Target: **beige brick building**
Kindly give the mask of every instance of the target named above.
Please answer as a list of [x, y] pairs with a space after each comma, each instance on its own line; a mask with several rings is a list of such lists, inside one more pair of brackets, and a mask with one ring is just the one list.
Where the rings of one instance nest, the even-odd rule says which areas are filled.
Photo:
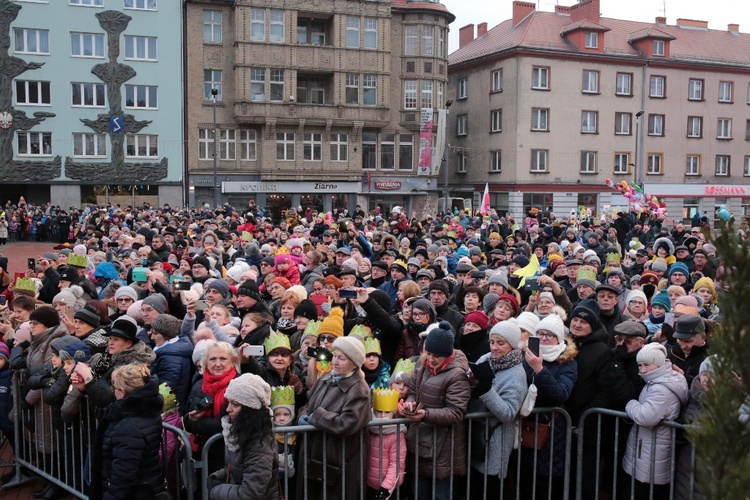
[[251, 198], [278, 217], [286, 208], [300, 206], [324, 210], [380, 207], [386, 211], [397, 204], [413, 211], [434, 210], [437, 194], [436, 172], [418, 177], [420, 108], [444, 108], [447, 73], [448, 25], [454, 18], [441, 3], [394, 0], [287, 1], [278, 4], [259, 0], [189, 0], [186, 5], [186, 93], [187, 99], [186, 154], [192, 203], [213, 202], [213, 115], [216, 111], [218, 152], [217, 176], [222, 188], [221, 200], [244, 206]]
[[571, 7], [558, 6], [554, 12], [538, 12], [534, 3], [513, 1], [513, 17], [488, 30], [486, 23], [461, 28], [459, 49], [450, 55], [448, 98], [457, 100], [450, 109], [448, 165], [454, 192], [461, 196], [478, 196], [489, 181], [493, 208], [508, 210], [518, 217], [531, 207], [552, 208], [558, 215], [584, 205], [595, 213], [626, 205], [626, 201], [605, 185], [606, 179], [643, 183], [646, 193], [665, 198], [670, 219], [687, 219], [697, 212], [712, 214], [715, 207], [725, 204], [736, 216], [750, 214], [750, 35], [740, 33], [738, 25], [729, 25], [726, 30], [709, 30], [706, 22], [678, 19], [675, 25], [668, 25], [663, 17], [647, 23], [599, 17], [599, 0], [586, 0]]

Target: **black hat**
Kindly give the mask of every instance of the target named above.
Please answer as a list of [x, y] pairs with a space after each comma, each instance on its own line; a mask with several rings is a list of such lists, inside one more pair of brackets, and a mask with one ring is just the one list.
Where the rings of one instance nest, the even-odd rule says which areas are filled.
[[587, 299], [580, 302], [573, 310], [571, 314], [571, 318], [578, 318], [588, 322], [591, 326], [592, 330], [596, 330], [600, 325], [599, 315], [600, 313], [600, 309], [597, 302], [592, 299]]
[[428, 295], [431, 291], [435, 290], [439, 291], [443, 293], [447, 296], [450, 296], [450, 289], [448, 283], [441, 279], [433, 281], [429, 284], [428, 289]]
[[476, 269], [475, 267], [469, 264], [459, 264], [456, 268], [456, 273], [467, 273], [472, 271]]
[[6, 256], [2, 255], [0, 255], [0, 269], [1, 267], [3, 271], [7, 273], [8, 259]]
[[309, 299], [303, 299], [299, 304], [294, 311], [294, 317], [300, 316], [306, 318], [310, 320], [318, 320], [318, 314], [317, 309], [314, 303]]
[[372, 268], [377, 267], [383, 270], [388, 271], [388, 264], [385, 262], [381, 260], [376, 260], [372, 262]]
[[530, 261], [529, 258], [524, 255], [517, 255], [517, 256], [513, 258], [512, 263], [514, 263], [520, 267], [523, 268], [529, 265]]
[[74, 281], [78, 278], [78, 273], [77, 268], [71, 267], [66, 265], [62, 271], [60, 273], [59, 281], [67, 281], [72, 283]]
[[211, 265], [209, 259], [206, 257], [201, 255], [194, 258], [193, 259], [193, 265], [197, 264], [201, 265], [207, 269], [207, 270], [211, 270]]
[[418, 249], [414, 252], [414, 256], [421, 255], [426, 259], [424, 260], [428, 260], [429, 258], [427, 251], [424, 249]]
[[602, 290], [606, 290], [610, 291], [616, 295], [619, 295], [620, 291], [614, 286], [606, 282], [599, 285], [595, 288], [595, 292], [597, 293]]
[[119, 317], [113, 324], [109, 336], [114, 336], [129, 340], [134, 344], [138, 342], [139, 340], [136, 335], [138, 326], [134, 320], [127, 316]]
[[674, 339], [687, 339], [700, 334], [705, 333], [705, 325], [702, 318], [698, 315], [690, 314], [684, 314], [676, 319], [675, 328], [674, 326], [675, 331], [673, 335]]
[[391, 307], [391, 301], [390, 297], [386, 291], [380, 290], [375, 290], [369, 293], [369, 298], [375, 301], [384, 311], [389, 312]]
[[648, 330], [645, 324], [641, 322], [632, 320], [628, 320], [618, 324], [614, 328], [614, 332], [621, 335], [633, 337], [646, 337], [648, 333]]
[[236, 293], [238, 295], [243, 295], [254, 299], [257, 301], [261, 301], [262, 299], [259, 289], [256, 283], [251, 280], [247, 280], [239, 286]]
[[275, 257], [273, 256], [269, 256], [264, 258], [260, 261], [261, 265], [263, 263], [265, 263], [270, 266], [274, 266], [275, 264]]
[[648, 255], [648, 251], [644, 248], [640, 248], [636, 251], [636, 255], [638, 256], [647, 257]]
[[453, 354], [454, 337], [451, 331], [451, 327], [449, 323], [445, 321], [441, 321], [438, 325], [438, 327], [430, 331], [425, 341], [424, 347], [425, 351], [437, 356], [447, 357]]
[[100, 312], [90, 305], [86, 305], [81, 309], [74, 314], [74, 319], [77, 319], [95, 328], [99, 327], [101, 323], [101, 319]]

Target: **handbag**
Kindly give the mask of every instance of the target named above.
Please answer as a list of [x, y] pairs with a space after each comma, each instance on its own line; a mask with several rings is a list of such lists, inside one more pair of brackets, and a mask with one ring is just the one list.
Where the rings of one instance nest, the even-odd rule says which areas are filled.
[[538, 450], [543, 448], [548, 438], [549, 431], [551, 426], [551, 422], [547, 423], [539, 422], [534, 418], [525, 418], [521, 420], [521, 446]]
[[528, 417], [534, 409], [538, 393], [537, 388], [534, 383], [534, 379], [532, 377], [532, 381], [528, 388], [527, 393], [521, 406], [519, 411], [519, 415], [523, 417]]

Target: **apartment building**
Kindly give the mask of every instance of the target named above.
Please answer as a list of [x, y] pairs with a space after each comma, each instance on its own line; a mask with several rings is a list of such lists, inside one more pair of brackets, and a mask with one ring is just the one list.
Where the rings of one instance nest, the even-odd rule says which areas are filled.
[[255, 0], [188, 0], [186, 4], [186, 90], [187, 116], [186, 155], [190, 203], [213, 203], [216, 187], [221, 201], [244, 207], [251, 199], [278, 217], [291, 207], [311, 207], [320, 211], [355, 208], [388, 210], [397, 205], [413, 211], [435, 210], [437, 195], [436, 169], [419, 170], [421, 109], [432, 109], [436, 117], [446, 98], [448, 25], [455, 17], [438, 2], [398, 0], [333, 0], [328, 2], [293, 0], [278, 4]]
[[539, 12], [533, 2], [513, 1], [513, 17], [488, 30], [487, 23], [460, 28], [460, 47], [449, 56], [448, 98], [456, 100], [450, 109], [447, 156], [451, 187], [457, 196], [478, 197], [489, 182], [492, 206], [520, 217], [529, 207], [551, 208], [559, 215], [584, 206], [595, 214], [627, 206], [626, 201], [605, 185], [606, 179], [641, 183], [647, 193], [666, 199], [670, 219], [689, 219], [695, 212], [712, 214], [722, 204], [736, 215], [750, 215], [750, 37], [740, 32], [737, 24], [721, 30], [709, 29], [707, 22], [679, 19], [671, 26], [661, 17], [650, 23], [600, 17], [599, 0], [586, 0], [569, 7], [557, 6], [554, 12]]
[[0, 198], [17, 202], [20, 195], [28, 201], [42, 204], [49, 201], [67, 208], [87, 202], [142, 203], [182, 205], [183, 196], [182, 55], [182, 9], [177, 1], [159, 0], [0, 0], [0, 36], [11, 43], [0, 50], [0, 130]]

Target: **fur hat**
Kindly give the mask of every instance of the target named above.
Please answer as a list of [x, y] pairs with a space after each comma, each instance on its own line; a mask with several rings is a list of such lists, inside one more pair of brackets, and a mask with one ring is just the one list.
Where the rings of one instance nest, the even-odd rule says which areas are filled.
[[636, 358], [638, 363], [649, 363], [661, 367], [666, 363], [667, 357], [667, 352], [665, 347], [658, 343], [654, 342], [644, 346], [639, 350]]
[[341, 352], [353, 362], [357, 367], [361, 367], [364, 364], [366, 356], [364, 345], [360, 340], [352, 337], [338, 337], [333, 344], [333, 349]]
[[121, 297], [127, 297], [131, 298], [134, 302], [138, 300], [138, 296], [135, 290], [129, 286], [123, 286], [118, 288], [114, 296], [115, 301]]
[[167, 304], [166, 300], [163, 295], [157, 293], [147, 296], [142, 302], [142, 305], [146, 305], [151, 307], [161, 314], [165, 314]]
[[523, 311], [516, 319], [520, 329], [524, 330], [530, 333], [534, 333], [540, 320], [538, 316], [531, 312]]
[[226, 399], [235, 401], [246, 407], [257, 410], [270, 406], [271, 392], [271, 386], [259, 376], [254, 374], [246, 373], [231, 380], [226, 388], [225, 395]]
[[551, 313], [537, 323], [536, 331], [545, 330], [554, 333], [561, 345], [564, 341], [566, 330], [563, 319], [557, 314]]
[[151, 324], [152, 331], [156, 331], [162, 335], [165, 339], [169, 340], [178, 336], [180, 332], [181, 323], [179, 319], [167, 314], [161, 314], [155, 318]]
[[495, 335], [501, 336], [514, 349], [518, 348], [521, 340], [521, 330], [516, 320], [513, 317], [512, 319], [500, 322], [493, 326], [489, 333], [490, 336]]
[[451, 327], [449, 323], [445, 321], [441, 321], [436, 328], [432, 329], [428, 334], [425, 341], [424, 346], [425, 351], [437, 356], [447, 357], [453, 354], [454, 337], [451, 331]]
[[340, 307], [335, 307], [330, 310], [329, 316], [323, 319], [317, 335], [328, 334], [338, 337], [342, 337], [344, 333], [344, 322], [343, 311]]

